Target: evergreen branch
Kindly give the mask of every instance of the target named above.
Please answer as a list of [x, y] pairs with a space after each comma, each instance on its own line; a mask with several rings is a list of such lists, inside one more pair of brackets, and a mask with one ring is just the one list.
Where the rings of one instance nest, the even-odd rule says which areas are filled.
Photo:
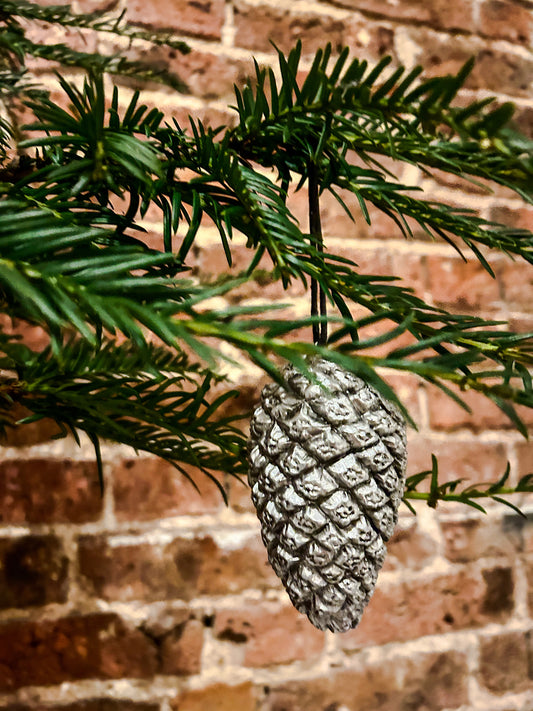
[[0, 35], [0, 53], [16, 55], [21, 62], [28, 55], [51, 62], [57, 62], [64, 66], [80, 67], [91, 73], [106, 72], [123, 76], [132, 76], [139, 80], [162, 82], [181, 92], [188, 92], [188, 87], [176, 74], [163, 68], [156, 68], [141, 61], [131, 61], [122, 56], [120, 52], [108, 55], [76, 50], [64, 43], [46, 44], [32, 42], [26, 35], [23, 26], [14, 18], [50, 23], [66, 28], [70, 27], [108, 33], [131, 40], [141, 40], [153, 45], [166, 46], [186, 54], [191, 51], [186, 43], [172, 38], [171, 33], [152, 32], [133, 27], [124, 21], [125, 12], [115, 16], [100, 12], [80, 14], [72, 13], [70, 5], [43, 6], [23, 0], [15, 2], [7, 0], [3, 3], [0, 15], [0, 24], [4, 23], [6, 28]]
[[0, 16], [0, 20], [15, 17], [55, 24], [65, 27], [74, 27], [115, 34], [132, 40], [140, 39], [151, 44], [166, 46], [179, 51], [185, 54], [190, 52], [190, 48], [185, 42], [173, 39], [171, 33], [165, 32], [152, 32], [133, 27], [124, 21], [125, 12], [117, 16], [99, 11], [91, 13], [73, 13], [70, 4], [44, 6], [24, 0], [4, 0], [2, 6], [3, 17]]
[[175, 90], [182, 93], [188, 92], [188, 86], [176, 75], [162, 68], [147, 65], [141, 61], [128, 60], [119, 52], [109, 55], [89, 53], [76, 50], [63, 43], [50, 44], [45, 46], [33, 42], [26, 38], [17, 42], [26, 54], [51, 62], [56, 62], [64, 66], [79, 67], [91, 73], [98, 73], [105, 72], [116, 75], [125, 76], [131, 76], [142, 81], [153, 81], [167, 84]]
[[238, 475], [245, 473], [244, 436], [233, 424], [235, 419], [219, 415], [221, 408], [227, 399], [236, 395], [237, 391], [229, 391], [210, 402], [206, 398], [215, 374], [189, 362], [182, 352], [172, 352], [161, 347], [149, 346], [141, 351], [131, 343], [119, 345], [109, 340], [96, 348], [83, 341], [73, 340], [63, 345], [59, 354], [49, 347], [35, 356], [22, 346], [12, 345], [6, 348], [18, 377], [11, 387], [12, 394], [16, 391], [16, 401], [31, 409], [33, 414], [26, 421], [50, 417], [57, 422], [63, 434], [85, 431], [96, 444], [100, 439], [111, 439], [154, 454], [172, 463], [183, 471], [182, 465], [194, 465], [214, 480], [213, 471], [224, 471]]
[[344, 50], [332, 68], [327, 70], [332, 48], [328, 45], [324, 51], [319, 50], [302, 86], [297, 83], [300, 47], [295, 47], [287, 60], [279, 53], [280, 70], [285, 80], [278, 88], [274, 75], [256, 67], [255, 87], [236, 91], [239, 124], [231, 133], [231, 146], [243, 155], [262, 164], [276, 167], [286, 175], [287, 168], [305, 175], [306, 158], [322, 135], [327, 116], [329, 133], [323, 149], [328, 159], [337, 159], [349, 148], [371, 163], [375, 162], [372, 153], [461, 175], [477, 176], [506, 185], [527, 199], [532, 200], [531, 183], [533, 168], [530, 146], [507, 129], [506, 125], [512, 115], [512, 107], [508, 104], [491, 111], [485, 111], [488, 101], [474, 102], [466, 107], [454, 107], [449, 105], [463, 84], [472, 66], [470, 61], [456, 76], [436, 77], [413, 86], [421, 70], [417, 67], [403, 80], [403, 67], [384, 80], [383, 74], [391, 58], [386, 58], [370, 71], [366, 63], [355, 59], [345, 68], [349, 50]]
[[[461, 490], [457, 488], [464, 482], [463, 478], [439, 484], [439, 475], [438, 462], [434, 454], [432, 456], [432, 469], [407, 477], [403, 500], [412, 512], [416, 513], [413, 507], [409, 505], [409, 500], [419, 500], [426, 501], [428, 506], [436, 509], [438, 502], [460, 502], [485, 513], [484, 507], [478, 503], [479, 499], [489, 499], [505, 505], [520, 515], [525, 516], [518, 507], [503, 497], [521, 493], [533, 493], [533, 473], [523, 476], [515, 487], [506, 486], [510, 473], [510, 467], [508, 463], [504, 473], [496, 482], [480, 484], [468, 485]], [[428, 492], [418, 491], [417, 487], [429, 478], [430, 480], [430, 488]]]

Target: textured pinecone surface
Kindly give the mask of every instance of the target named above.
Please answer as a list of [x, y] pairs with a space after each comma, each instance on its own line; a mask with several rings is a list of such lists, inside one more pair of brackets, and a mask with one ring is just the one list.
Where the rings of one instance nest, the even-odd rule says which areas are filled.
[[391, 536], [397, 521], [397, 510], [402, 497], [406, 457], [406, 431], [404, 419], [397, 408], [361, 379], [328, 361], [316, 359], [307, 364], [322, 386], [308, 379], [294, 367], [288, 366], [284, 372], [285, 387], [275, 384], [266, 385], [251, 421], [249, 447], [249, 479], [254, 503], [261, 523], [261, 533], [271, 565], [284, 584], [292, 602], [319, 629], [346, 631], [356, 626], [373, 592], [386, 552], [385, 543]]

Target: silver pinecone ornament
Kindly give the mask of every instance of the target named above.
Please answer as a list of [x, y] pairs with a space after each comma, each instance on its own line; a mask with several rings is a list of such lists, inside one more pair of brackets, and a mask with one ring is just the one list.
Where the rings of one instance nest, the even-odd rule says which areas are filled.
[[326, 389], [308, 379], [294, 367], [288, 366], [284, 372], [285, 387], [275, 384], [267, 385], [262, 392], [261, 401], [252, 418], [249, 445], [249, 479], [254, 503], [261, 523], [261, 533], [271, 565], [282, 581], [292, 602], [318, 629], [340, 632], [355, 628], [374, 590], [378, 574], [386, 554], [385, 543], [391, 536], [398, 518], [397, 510], [402, 497], [406, 457], [406, 426], [399, 410], [361, 379], [329, 361], [317, 359], [308, 363], [309, 369]]

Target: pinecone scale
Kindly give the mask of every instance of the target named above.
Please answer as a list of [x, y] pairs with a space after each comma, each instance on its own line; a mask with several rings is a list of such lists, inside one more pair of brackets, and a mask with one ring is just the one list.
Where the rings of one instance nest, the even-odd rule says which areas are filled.
[[402, 495], [406, 460], [406, 435], [404, 419], [397, 408], [361, 379], [328, 361], [316, 359], [307, 364], [319, 383], [313, 382], [291, 365], [284, 370], [284, 386], [272, 384], [266, 386], [251, 421], [248, 457], [252, 499], [261, 523], [261, 533], [271, 565], [282, 581], [293, 604], [319, 629], [346, 631], [356, 626], [375, 588], [378, 573], [386, 555], [385, 543], [393, 532]]

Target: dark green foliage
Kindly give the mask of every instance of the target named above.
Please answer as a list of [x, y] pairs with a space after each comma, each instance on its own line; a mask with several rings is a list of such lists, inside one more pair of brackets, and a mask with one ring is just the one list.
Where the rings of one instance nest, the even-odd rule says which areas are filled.
[[[0, 100], [4, 109], [0, 123], [0, 297], [4, 314], [44, 328], [51, 340], [44, 352], [33, 352], [7, 331], [1, 334], [0, 373], [0, 425], [9, 426], [12, 403], [22, 403], [35, 417], [55, 418], [61, 433], [86, 431], [99, 453], [99, 439], [108, 438], [156, 454], [178, 466], [195, 465], [211, 476], [218, 471], [240, 474], [245, 472], [244, 437], [224, 411], [225, 400], [237, 393], [213, 394], [226, 344], [277, 378], [280, 357], [306, 370], [305, 355], [320, 354], [365, 378], [391, 400], [398, 400], [375, 368], [406, 370], [441, 388], [467, 409], [458, 392], [469, 389], [483, 393], [500, 407], [524, 435], [528, 435], [514, 405], [533, 406], [530, 370], [533, 361], [532, 336], [509, 333], [502, 324], [433, 307], [390, 278], [360, 273], [356, 264], [327, 251], [319, 237], [319, 220], [311, 236], [286, 207], [289, 192], [315, 180], [318, 196], [329, 190], [346, 210], [341, 194], [346, 190], [358, 196], [360, 218], [369, 221], [369, 204], [389, 215], [408, 239], [415, 223], [435, 239], [451, 243], [462, 255], [465, 248], [492, 274], [485, 256], [490, 249], [533, 263], [533, 235], [525, 230], [513, 230], [427, 199], [418, 189], [400, 183], [382, 161], [387, 159], [503, 185], [533, 202], [533, 162], [530, 142], [510, 129], [511, 105], [491, 109], [488, 99], [457, 108], [452, 102], [471, 68], [470, 62], [456, 75], [420, 81], [421, 68], [390, 70], [388, 58], [372, 68], [343, 52], [333, 59], [330, 48], [318, 52], [304, 82], [298, 85], [299, 45], [286, 57], [278, 52], [281, 79], [256, 65], [256, 79], [236, 94], [237, 128], [212, 130], [193, 119], [184, 127], [139, 103], [138, 92], [123, 111], [116, 88], [107, 109], [102, 71], [148, 76], [142, 68], [119, 57], [98, 57], [59, 46], [35, 46], [25, 36], [21, 19], [107, 32], [186, 50], [182, 43], [126, 26], [121, 18], [72, 14], [68, 6], [46, 7], [19, 1], [4, 3], [0, 17]], [[323, 298], [322, 314], [289, 322], [276, 318], [275, 307], [234, 306], [218, 312], [208, 302], [265, 275], [256, 268], [265, 253], [272, 263], [268, 279], [318, 285]], [[190, 259], [200, 225], [208, 220], [217, 228], [229, 267], [232, 263], [233, 234], [245, 234], [250, 257], [248, 267], [236, 277], [220, 274], [210, 283], [193, 278]], [[83, 88], [60, 80], [71, 107], [66, 112], [26, 79], [24, 61], [26, 54], [87, 69]], [[436, 462], [431, 472], [409, 478], [405, 498], [450, 499], [471, 503], [482, 495], [495, 498], [513, 491], [504, 480], [491, 487], [456, 492], [459, 481], [439, 486]], [[146, 247], [139, 221], [150, 207], [159, 209], [163, 228], [162, 249]], [[291, 331], [328, 322], [330, 334], [326, 344], [284, 339]], [[21, 141], [10, 106], [23, 99], [35, 118]], [[383, 334], [369, 340], [360, 335], [366, 326], [381, 323]], [[417, 492], [417, 485], [431, 473], [430, 493]], [[390, 342], [387, 355], [376, 357], [369, 349]], [[395, 348], [394, 340], [410, 333], [411, 345]], [[354, 320], [353, 307], [363, 307], [366, 315]], [[179, 88], [179, 80], [165, 75], [158, 77]], [[517, 488], [529, 491], [532, 483], [526, 477]], [[118, 199], [126, 206], [122, 212], [112, 208]]]

